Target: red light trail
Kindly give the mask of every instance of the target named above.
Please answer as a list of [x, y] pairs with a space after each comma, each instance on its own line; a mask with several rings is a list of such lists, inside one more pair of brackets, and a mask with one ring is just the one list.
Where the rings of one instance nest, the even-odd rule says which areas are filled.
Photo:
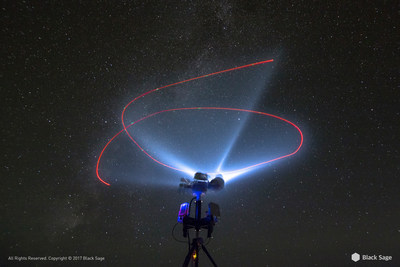
[[152, 156], [140, 146], [136, 140], [131, 136], [127, 130], [130, 127], [146, 119], [151, 117], [162, 113], [174, 111], [189, 110], [226, 110], [244, 112], [252, 113], [272, 117], [281, 120], [293, 126], [299, 132], [300, 136], [300, 143], [296, 150], [289, 154], [285, 155], [266, 161], [265, 161], [252, 165], [236, 170], [228, 172], [226, 173], [232, 173], [246, 170], [284, 158], [291, 156], [298, 152], [301, 147], [303, 143], [303, 135], [299, 127], [293, 123], [285, 119], [275, 115], [257, 111], [234, 108], [212, 107], [200, 107], [178, 108], [159, 111], [152, 114], [146, 116], [134, 122], [127, 126], [124, 121], [124, 114], [127, 108], [138, 99], [143, 97], [156, 91], [176, 85], [181, 84], [199, 79], [208, 77], [219, 74], [241, 69], [266, 63], [273, 62], [273, 59], [270, 60], [262, 61], [229, 69], [220, 71], [205, 75], [185, 80], [171, 84], [151, 90], [135, 98], [127, 104], [124, 108], [122, 112], [121, 118], [123, 126], [123, 129], [120, 131], [109, 140], [102, 150], [97, 161], [96, 170], [96, 174], [99, 180], [106, 185], [109, 186], [111, 185], [105, 181], [100, 177], [99, 170], [100, 161], [102, 157], [104, 152], [113, 140], [123, 132], [125, 132], [140, 150], [144, 153], [151, 159], [157, 163], [161, 165], [175, 170], [184, 172], [184, 170], [168, 165], [158, 160]]

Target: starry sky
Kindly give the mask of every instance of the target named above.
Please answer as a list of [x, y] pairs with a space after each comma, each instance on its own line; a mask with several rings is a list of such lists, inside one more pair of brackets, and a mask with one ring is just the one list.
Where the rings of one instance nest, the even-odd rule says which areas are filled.
[[[171, 106], [189, 107], [200, 103], [253, 109], [285, 117], [300, 127], [304, 135], [304, 145], [298, 153], [235, 179], [220, 193], [211, 192], [204, 197], [204, 204], [213, 201], [221, 206], [221, 218], [214, 230], [214, 237], [206, 247], [220, 266], [351, 266], [351, 253], [393, 255], [394, 259], [386, 265], [399, 264], [400, 219], [399, 108], [399, 5], [391, 1], [369, 1], [359, 2], [331, 1], [320, 3], [309, 1], [223, 1], [87, 1], [83, 2], [3, 1], [1, 11], [1, 67], [2, 117], [1, 140], [1, 264], [11, 264], [7, 256], [103, 256], [107, 265], [132, 266], [180, 266], [187, 251], [187, 244], [175, 242], [171, 234], [180, 204], [190, 200], [190, 194], [178, 194], [177, 187], [182, 174], [159, 165], [149, 159], [123, 135], [106, 152], [101, 172], [114, 183], [108, 188], [96, 178], [96, 160], [107, 141], [121, 129], [121, 111], [135, 97], [152, 89], [189, 78], [272, 58], [273, 63], [180, 86], [145, 100], [127, 113], [130, 120], [151, 110]], [[166, 118], [161, 116], [143, 123], [137, 139], [145, 143], [152, 137], [145, 148], [190, 162], [193, 158], [186, 146], [185, 132], [177, 139], [174, 126], [163, 134]], [[216, 132], [219, 126], [228, 137], [233, 122], [245, 125], [239, 136], [247, 134], [247, 140], [258, 139], [266, 125], [246, 118], [245, 114], [213, 114], [188, 116], [170, 114], [164, 115], [184, 129], [187, 121], [195, 120], [200, 128]], [[243, 158], [258, 145], [236, 147], [237, 158]], [[291, 149], [287, 142], [297, 142], [289, 135], [290, 141], [278, 143], [276, 149]], [[219, 140], [213, 140], [206, 149], [220, 151]], [[200, 263], [208, 264], [205, 254], [200, 254]], [[175, 236], [182, 239], [179, 225], [175, 230]], [[171, 152], [171, 146], [180, 149], [178, 155]], [[211, 124], [205, 118], [216, 117]]]

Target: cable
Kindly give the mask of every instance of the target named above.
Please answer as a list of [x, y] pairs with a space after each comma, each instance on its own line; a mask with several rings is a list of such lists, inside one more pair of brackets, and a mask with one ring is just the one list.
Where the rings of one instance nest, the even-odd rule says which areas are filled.
[[175, 241], [182, 243], [186, 243], [186, 241], [180, 240], [177, 239], [174, 235], [174, 230], [179, 223], [176, 223], [173, 228], [172, 231], [172, 236]]

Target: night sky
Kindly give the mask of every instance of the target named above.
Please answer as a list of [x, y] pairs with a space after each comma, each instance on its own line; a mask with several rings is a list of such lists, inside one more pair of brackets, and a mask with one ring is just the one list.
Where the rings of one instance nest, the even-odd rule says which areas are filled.
[[[121, 113], [125, 105], [135, 97], [152, 89], [193, 77], [273, 58], [274, 62], [186, 84], [147, 98], [128, 112], [132, 117], [172, 106], [187, 107], [211, 105], [252, 109], [284, 117], [300, 127], [304, 135], [304, 145], [297, 154], [270, 164], [232, 180], [221, 193], [210, 192], [203, 198], [204, 206], [212, 200], [221, 206], [221, 218], [207, 247], [219, 266], [341, 266], [351, 265], [400, 266], [400, 177], [399, 8], [395, 1], [330, 1], [318, 3], [310, 1], [223, 1], [123, 1], [119, 2], [87, 1], [81, 3], [34, 1], [3, 1], [1, 12], [1, 79], [2, 105], [1, 150], [0, 265], [17, 265], [8, 256], [93, 256], [104, 257], [103, 266], [181, 266], [187, 251], [187, 244], [176, 242], [171, 235], [180, 204], [191, 199], [191, 194], [178, 194], [179, 178], [188, 175], [160, 166], [145, 155], [123, 134], [107, 150], [100, 171], [112, 185], [105, 186], [96, 178], [96, 165], [100, 152], [111, 137], [122, 129]], [[233, 162], [254, 161], [267, 149], [255, 142], [268, 125], [239, 114], [167, 113], [144, 123], [138, 129], [138, 140], [161, 157], [183, 160], [192, 164], [213, 163], [213, 157], [224, 150], [215, 132], [230, 140], [244, 119], [239, 137]], [[350, 255], [355, 252], [361, 254], [394, 256], [391, 262], [351, 262]], [[285, 129], [286, 139], [267, 151], [290, 151], [299, 139]], [[202, 143], [194, 150], [185, 146], [198, 138], [190, 133], [198, 133]], [[205, 254], [200, 253], [200, 266], [209, 266]], [[175, 230], [176, 238], [183, 240], [179, 225]], [[94, 263], [79, 260], [78, 265]], [[186, 128], [188, 122], [197, 123]], [[43, 264], [37, 261], [26, 264]]]

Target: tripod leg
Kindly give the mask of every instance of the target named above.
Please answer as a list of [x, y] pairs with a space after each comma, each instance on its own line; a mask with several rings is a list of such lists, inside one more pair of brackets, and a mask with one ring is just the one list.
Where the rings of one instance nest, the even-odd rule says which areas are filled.
[[185, 260], [183, 264], [183, 267], [188, 267], [189, 265], [190, 260], [196, 248], [196, 254], [198, 250], [197, 242], [195, 243], [193, 242], [192, 246], [189, 251], [185, 258]]
[[215, 267], [217, 267], [217, 265], [209, 253], [204, 245], [202, 245], [202, 248], [208, 257]]
[[198, 267], [199, 261], [199, 248], [197, 244], [195, 252], [196, 254], [195, 263], [195, 267]]

